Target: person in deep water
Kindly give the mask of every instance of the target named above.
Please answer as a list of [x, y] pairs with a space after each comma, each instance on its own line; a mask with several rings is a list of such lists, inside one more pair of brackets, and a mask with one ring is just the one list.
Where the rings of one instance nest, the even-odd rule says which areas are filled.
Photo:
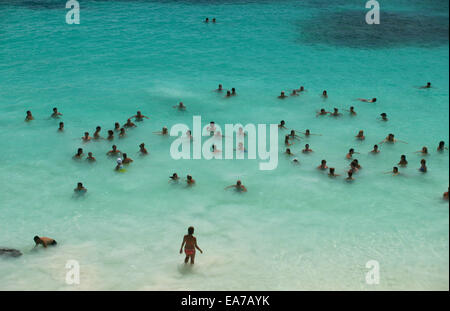
[[183, 251], [183, 247], [184, 247], [184, 251], [186, 256], [184, 262], [186, 264], [190, 261], [191, 265], [193, 265], [195, 259], [196, 249], [200, 251], [200, 253], [204, 253], [203, 252], [200, 248], [197, 243], [197, 240], [195, 236], [193, 236], [194, 232], [194, 226], [193, 228], [192, 226], [188, 228], [188, 234], [184, 236], [183, 241], [181, 245], [180, 252], [181, 255]]
[[47, 248], [47, 246], [56, 246], [57, 244], [57, 243], [54, 239], [46, 237], [42, 237], [36, 236], [34, 237], [35, 247], [41, 245], [45, 248]]
[[230, 188], [235, 188], [236, 191], [241, 192], [247, 192], [247, 190], [245, 186], [244, 186], [240, 180], [238, 180], [235, 185], [231, 185], [226, 187], [225, 190], [229, 189]]
[[79, 183], [78, 181], [77, 186], [74, 190], [75, 193], [79, 194], [83, 194], [87, 192], [87, 190], [80, 181]]

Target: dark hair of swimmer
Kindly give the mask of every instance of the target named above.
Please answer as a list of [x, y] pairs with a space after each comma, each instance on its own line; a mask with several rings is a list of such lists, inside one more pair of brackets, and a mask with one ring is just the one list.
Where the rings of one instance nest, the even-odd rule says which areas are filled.
[[439, 144], [439, 149], [443, 149], [445, 145], [445, 142], [444, 141], [440, 141]]
[[323, 92], [323, 95], [327, 95], [327, 91], [325, 89]]
[[188, 233], [189, 235], [193, 235], [194, 233], [194, 227], [190, 226], [188, 229]]
[[348, 177], [351, 178], [352, 178], [353, 172], [352, 171], [348, 171]]
[[330, 174], [334, 174], [335, 170], [335, 168], [330, 168], [329, 170]]
[[177, 173], [173, 173], [173, 175], [169, 178], [173, 179], [177, 179], [178, 177]]
[[192, 179], [192, 176], [191, 175], [187, 175], [187, 179], [190, 180]]
[[209, 18], [207, 18], [206, 17], [205, 22], [209, 22]]
[[138, 146], [143, 147], [146, 145], [143, 143], [142, 143]]
[[82, 154], [83, 153], [83, 149], [82, 148], [78, 148], [77, 152], [78, 154]]
[[86, 137], [87, 136], [89, 135], [89, 132], [86, 132], [84, 133]]
[[238, 180], [236, 184], [238, 185], [236, 186], [240, 186], [242, 184], [240, 180]]
[[80, 189], [83, 185], [81, 182], [78, 182], [77, 185]]
[[284, 125], [285, 123], [284, 119], [283, 121], [282, 119], [280, 122], [281, 125]]
[[39, 236], [35, 236], [33, 239], [35, 243], [38, 243], [40, 241], [40, 237]]
[[382, 117], [386, 117], [388, 115], [386, 113], [382, 113], [380, 114]]
[[125, 159], [127, 158], [127, 154], [125, 153], [122, 154], [124, 160]]
[[393, 171], [394, 173], [398, 173], [398, 169], [399, 171], [398, 167], [393, 167]]
[[57, 110], [56, 106], [55, 108], [54, 106], [53, 111], [56, 112]]
[[349, 153], [353, 153], [354, 151], [354, 149], [352, 147], [350, 150], [349, 148]]
[[422, 164], [426, 164], [426, 160], [424, 159], [423, 159], [419, 162]]
[[117, 122], [116, 121], [115, 126], [116, 130], [118, 128], [120, 128], [120, 124]]
[[227, 96], [231, 96], [231, 93], [228, 89], [227, 92]]
[[96, 130], [101, 130], [101, 128], [102, 127], [98, 126], [97, 125]]
[[321, 162], [322, 164], [326, 164], [327, 163], [326, 160], [322, 160]]
[[427, 82], [427, 87], [430, 87], [431, 86], [431, 82]]
[[108, 130], [108, 134], [111, 135], [113, 135], [114, 132], [112, 130]]
[[235, 95], [235, 90], [236, 92], [235, 88], [232, 88], [231, 90], [233, 95], [234, 93]]
[[112, 148], [114, 150], [118, 147], [115, 145], [113, 145]]
[[378, 99], [374, 98], [373, 97], [372, 102], [376, 102], [377, 100]]

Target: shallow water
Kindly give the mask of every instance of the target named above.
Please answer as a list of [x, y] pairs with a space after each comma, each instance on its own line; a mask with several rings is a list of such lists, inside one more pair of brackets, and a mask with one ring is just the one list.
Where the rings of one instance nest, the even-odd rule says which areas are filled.
[[[260, 1], [81, 1], [81, 25], [65, 25], [66, 11], [60, 1], [0, 1], [0, 150], [4, 150], [0, 168], [0, 246], [19, 249], [25, 254], [19, 258], [0, 258], [0, 289], [57, 290], [276, 290], [343, 289], [448, 290], [449, 260], [448, 203], [440, 198], [449, 185], [449, 155], [435, 152], [439, 140], [449, 143], [448, 1], [391, 1], [380, 9], [390, 18], [388, 26], [410, 21], [392, 31], [380, 34], [375, 26], [363, 25], [365, 10], [361, 1]], [[257, 160], [230, 161], [172, 160], [168, 151], [174, 138], [153, 135], [162, 127], [182, 123], [192, 126], [192, 115], [201, 115], [204, 125], [213, 119], [216, 123], [277, 123], [283, 118], [289, 128], [323, 134], [298, 141], [292, 148], [302, 163], [295, 167], [285, 156], [281, 132], [278, 169], [260, 172]], [[80, 143], [82, 134], [100, 125], [104, 136], [117, 120], [123, 124], [138, 108], [151, 117], [114, 144], [136, 161], [122, 174], [114, 173], [114, 160], [106, 158], [111, 142]], [[341, 179], [332, 180], [314, 168], [325, 158], [342, 175], [349, 166], [344, 154], [352, 147], [362, 154], [356, 155], [363, 167], [351, 185]], [[195, 267], [186, 269], [178, 252], [182, 237], [192, 224], [204, 255], [198, 255]], [[65, 285], [66, 261], [76, 259], [81, 265], [81, 285]], [[353, 105], [358, 113], [357, 117], [314, 117], [320, 107], [345, 109]], [[198, 183], [192, 190], [166, 182], [172, 173], [192, 174]], [[366, 285], [366, 261], [377, 260], [380, 264], [380, 285]], [[48, 250], [33, 250], [33, 235], [53, 236], [60, 245]], [[380, 155], [368, 155], [373, 146], [391, 132], [409, 144], [382, 145]], [[398, 162], [401, 154], [406, 154], [411, 165], [397, 177], [383, 174]], [[70, 159], [79, 147], [94, 153], [98, 161], [93, 165]], [[432, 153], [427, 158], [429, 172], [424, 175], [417, 171], [421, 157], [414, 152], [427, 145]], [[308, 91], [303, 95], [281, 101], [276, 98], [281, 90], [289, 91], [303, 84]], [[56, 105], [64, 115], [65, 133], [56, 133], [58, 121], [47, 118]], [[239, 95], [228, 100], [212, 91], [221, 82], [227, 90], [235, 86]], [[222, 189], [240, 178], [250, 191], [241, 195]], [[83, 181], [89, 193], [83, 198], [73, 198], [72, 191], [78, 181]], [[151, 155], [144, 158], [137, 155], [138, 145], [144, 141]], [[307, 141], [315, 152], [307, 157], [299, 152]], [[182, 100], [188, 107], [187, 112], [178, 112], [171, 107]], [[366, 132], [366, 141], [357, 143], [354, 138], [360, 128]], [[28, 123], [23, 122], [26, 110], [32, 110], [36, 120]], [[355, 101], [358, 97], [379, 99], [374, 105]], [[431, 80], [434, 88], [426, 91], [415, 88]], [[217, 25], [201, 23], [206, 16], [218, 18]], [[389, 122], [378, 121], [379, 113], [388, 112]], [[319, 95], [326, 88], [330, 96], [325, 102]], [[420, 16], [416, 24], [410, 16]]]

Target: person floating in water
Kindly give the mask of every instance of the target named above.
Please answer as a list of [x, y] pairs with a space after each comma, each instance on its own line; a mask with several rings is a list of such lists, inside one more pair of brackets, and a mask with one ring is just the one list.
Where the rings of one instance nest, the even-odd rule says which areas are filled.
[[36, 236], [34, 237], [35, 247], [41, 245], [45, 248], [47, 248], [49, 246], [56, 246], [57, 244], [57, 243], [54, 239], [46, 237], [42, 237]]
[[101, 128], [102, 127], [98, 126], [97, 125], [96, 130], [93, 135], [94, 139], [96, 140], [101, 139], [100, 133], [101, 129]]
[[359, 152], [354, 152], [356, 151], [352, 148], [350, 149], [349, 150], [349, 151], [346, 156], [347, 159], [352, 159], [353, 154], [359, 154]]
[[351, 116], [356, 116], [357, 114], [354, 109], [354, 105], [353, 107], [352, 105], [348, 111], [349, 112]]
[[406, 155], [401, 155], [400, 160], [398, 164], [399, 166], [403, 167], [407, 167], [408, 163], [407, 158], [406, 160]]
[[114, 140], [114, 131], [112, 130], [108, 130], [108, 133], [107, 140], [111, 141]]
[[142, 142], [139, 146], [140, 150], [138, 151], [142, 154], [140, 155], [147, 155], [148, 153], [147, 149], [145, 148], [145, 144], [143, 143]]
[[319, 110], [316, 114], [316, 118], [318, 116], [328, 115], [326, 114], [331, 114], [331, 112], [327, 111], [323, 108], [321, 108], [320, 111]]
[[77, 186], [74, 190], [75, 193], [78, 194], [84, 194], [88, 191], [87, 190], [80, 181], [79, 183], [78, 181]]
[[425, 145], [421, 150], [414, 152], [416, 153], [420, 153], [424, 156], [428, 155], [429, 153], [428, 154], [428, 149]]
[[285, 126], [285, 121], [283, 120], [281, 120], [279, 126], [278, 124], [278, 128], [283, 129], [287, 129]]
[[212, 23], [216, 23], [216, 18], [213, 18], [212, 21]]
[[118, 150], [116, 145], [113, 145], [112, 148], [112, 150], [108, 151], [107, 154], [109, 156], [113, 156], [120, 155], [123, 153], [119, 150]]
[[115, 122], [114, 129], [114, 131], [119, 132], [121, 128], [120, 124], [118, 123], [120, 122]]
[[115, 171], [122, 171], [123, 169], [123, 163], [121, 158], [117, 158], [116, 163], [117, 161], [117, 164], [115, 168]]
[[290, 143], [289, 138], [290, 138], [289, 135], [285, 135], [285, 143], [284, 141], [285, 145], [286, 146], [290, 146], [294, 144], [295, 143]]
[[393, 170], [385, 173], [386, 174], [393, 174], [391, 175], [396, 176], [400, 175], [400, 173], [398, 167], [393, 167]]
[[290, 148], [287, 148], [285, 152], [285, 154], [287, 154], [289, 156], [293, 156], [295, 155], [291, 152]]
[[64, 122], [60, 122], [59, 125], [58, 132], [63, 132], [64, 130]]
[[361, 129], [355, 137], [359, 140], [365, 140], [364, 131], [362, 130]]
[[378, 154], [380, 151], [378, 145], [374, 145], [372, 152], [371, 150], [370, 153], [374, 154]]
[[128, 157], [126, 153], [123, 153], [122, 156], [123, 156], [122, 163], [125, 164], [129, 164], [133, 162], [133, 160], [132, 159]]
[[219, 84], [217, 89], [214, 91], [218, 92], [222, 92], [223, 90], [222, 84]]
[[77, 160], [82, 158], [83, 156], [83, 150], [82, 148], [78, 148], [77, 151], [77, 153], [73, 156], [74, 157], [72, 158]]
[[298, 96], [300, 95], [296, 92], [298, 91], [294, 89], [294, 91], [293, 89], [290, 95], [291, 96]]
[[186, 110], [186, 106], [181, 102], [177, 105], [173, 106], [173, 108], [177, 108], [179, 110], [184, 110], [182, 111]]
[[83, 138], [82, 136], [82, 140], [85, 142], [87, 142], [91, 141], [92, 138], [89, 136], [89, 132], [85, 132]]
[[234, 87], [231, 89], [231, 94], [232, 96], [236, 96], [237, 95], [236, 90]]
[[181, 255], [183, 251], [183, 246], [186, 257], [183, 263], [187, 264], [190, 260], [191, 265], [193, 265], [195, 259], [196, 249], [200, 251], [200, 253], [204, 253], [203, 252], [200, 248], [197, 243], [197, 240], [195, 236], [193, 236], [194, 232], [194, 227], [192, 227], [192, 226], [188, 228], [188, 234], [184, 236], [183, 241], [181, 245], [180, 252]]
[[27, 122], [33, 120], [34, 120], [34, 118], [31, 112], [32, 111], [28, 111], [27, 110], [26, 115], [25, 121]]
[[321, 163], [321, 164], [316, 168], [320, 170], [324, 170], [328, 169], [327, 162], [326, 160], [322, 160]]
[[228, 98], [232, 96], [231, 91], [227, 90], [225, 97]]
[[154, 134], [161, 135], [163, 136], [168, 135], [168, 128], [165, 126], [164, 126], [161, 131], [153, 132]]
[[310, 129], [306, 129], [304, 133], [300, 133], [306, 136], [307, 137], [314, 135], [317, 136], [322, 136], [322, 134], [312, 134], [310, 131]]
[[438, 152], [442, 152], [446, 150], [449, 150], [447, 149], [449, 148], [445, 147], [445, 143], [444, 141], [440, 141], [438, 146], [437, 149]]
[[209, 23], [209, 18], [207, 17], [204, 21], [204, 23]]
[[390, 133], [384, 140], [379, 143], [379, 144], [388, 143], [392, 143], [401, 142], [407, 144], [408, 144], [407, 142], [395, 139], [395, 138], [394, 134]]
[[300, 140], [300, 136], [296, 135], [296, 134], [295, 130], [291, 130], [289, 135], [287, 136], [291, 139], [293, 139]]
[[328, 98], [328, 94], [326, 90], [324, 90], [322, 94], [322, 98], [325, 98], [323, 99]]
[[53, 108], [53, 113], [51, 114], [51, 118], [58, 118], [63, 115], [61, 114], [63, 113], [58, 112], [57, 108], [55, 108], [57, 107]]
[[130, 119], [134, 118], [136, 120], [134, 121], [140, 122], [144, 120], [144, 118], [148, 119], [150, 118], [146, 116], [141, 113], [141, 111], [137, 111], [136, 115], [130, 117]]
[[191, 186], [195, 185], [196, 181], [193, 179], [191, 175], [187, 175], [186, 182], [187, 182], [187, 186]]
[[377, 98], [368, 99], [358, 98], [359, 101], [364, 102], [371, 103], [375, 103], [377, 100]]
[[343, 114], [339, 112], [338, 108], [334, 108], [334, 112], [331, 113], [330, 116], [337, 117], [343, 116], [341, 115]]
[[169, 182], [174, 182], [178, 183], [179, 179], [180, 179], [177, 173], [173, 173], [173, 175], [168, 178], [170, 178]]
[[89, 162], [96, 162], [96, 158], [94, 157], [92, 152], [88, 152], [88, 157], [85, 159]]
[[305, 86], [300, 86], [299, 89], [296, 89], [297, 92], [302, 92], [306, 91], [304, 87]]
[[381, 113], [380, 116], [381, 116], [381, 120], [384, 121], [388, 121], [387, 114], [385, 113]]
[[350, 170], [351, 171], [348, 171], [347, 175], [348, 173], [348, 175], [346, 179], [346, 181], [354, 181], [353, 174], [354, 173]]
[[335, 168], [329, 168], [329, 172], [328, 176], [331, 177], [337, 177], [341, 175], [335, 174]]
[[120, 130], [119, 134], [119, 138], [125, 138], [126, 134], [126, 131], [124, 127], [123, 126]]
[[431, 88], [431, 82], [426, 82], [428, 83], [424, 86], [418, 87], [421, 89], [427, 89]]
[[127, 121], [124, 125], [123, 127], [125, 128], [129, 128], [136, 127], [136, 125], [130, 120], [132, 119], [127, 119]]
[[247, 192], [247, 190], [245, 186], [244, 186], [240, 180], [238, 180], [235, 185], [231, 185], [226, 187], [225, 190], [232, 188], [235, 188], [236, 191], [241, 192]]
[[313, 152], [312, 148], [311, 150], [309, 144], [306, 144], [304, 150], [303, 148], [302, 153], [309, 153]]
[[286, 96], [284, 91], [281, 91], [280, 95], [277, 97], [280, 99], [284, 99], [288, 97], [289, 96]]
[[420, 161], [421, 165], [419, 169], [420, 172], [425, 173], [427, 172], [426, 160], [424, 159], [423, 159]]

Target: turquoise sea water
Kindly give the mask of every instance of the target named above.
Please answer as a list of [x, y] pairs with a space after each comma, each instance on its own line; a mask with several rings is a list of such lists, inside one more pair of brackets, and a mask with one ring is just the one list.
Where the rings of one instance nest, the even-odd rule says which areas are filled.
[[[9, 290], [379, 290], [449, 290], [449, 205], [441, 199], [449, 184], [449, 154], [435, 152], [440, 139], [449, 144], [449, 88], [448, 1], [381, 1], [381, 25], [365, 25], [365, 1], [92, 1], [81, 0], [81, 25], [65, 24], [65, 1], [0, 1], [0, 192], [0, 246], [15, 248], [25, 253], [21, 258], [0, 258], [0, 290]], [[292, 148], [302, 164], [294, 166], [284, 154], [283, 133], [279, 133], [279, 165], [275, 171], [259, 171], [257, 160], [172, 160], [168, 151], [174, 138], [151, 134], [165, 126], [183, 123], [192, 126], [192, 115], [200, 115], [204, 123], [277, 123], [284, 118], [289, 128], [323, 134], [300, 140]], [[82, 144], [80, 137], [100, 124], [103, 137], [116, 121], [122, 124], [139, 109], [150, 118], [113, 143], [135, 160], [123, 175], [114, 172], [115, 161], [104, 156], [113, 144], [105, 141]], [[350, 185], [341, 178], [333, 180], [315, 169], [324, 158], [343, 175], [349, 166], [344, 154], [352, 147], [361, 153], [356, 156], [363, 167]], [[183, 235], [189, 225], [195, 226], [199, 245], [204, 250], [193, 269], [182, 267], [183, 256], [178, 253]], [[358, 116], [315, 118], [316, 109], [337, 107], [342, 110], [354, 105]], [[66, 262], [73, 259], [80, 263], [81, 285], [65, 285]], [[198, 183], [193, 189], [167, 183], [170, 174], [192, 174]], [[367, 261], [376, 259], [380, 265], [380, 285], [366, 285]], [[381, 153], [373, 157], [367, 153], [390, 132], [409, 144], [381, 145]], [[59, 244], [56, 248], [33, 250], [33, 235], [54, 237]], [[70, 159], [80, 146], [98, 158], [95, 165]], [[403, 153], [411, 164], [397, 177], [383, 174], [396, 164]], [[424, 146], [429, 148], [427, 175], [417, 172], [422, 156], [413, 153]], [[308, 91], [297, 98], [276, 99], [282, 89], [287, 92], [303, 84]], [[57, 133], [58, 120], [48, 119], [55, 105], [64, 115], [65, 133]], [[241, 195], [222, 189], [240, 178], [249, 191]], [[235, 87], [239, 95], [227, 100], [213, 91], [221, 82], [226, 90]], [[88, 188], [87, 196], [75, 199], [72, 194], [78, 180]], [[138, 144], [144, 141], [151, 154], [147, 157], [137, 156]], [[171, 108], [181, 100], [189, 108], [183, 113]], [[307, 142], [315, 152], [306, 156], [299, 152]], [[25, 110], [32, 110], [36, 121], [24, 122]], [[353, 138], [363, 128], [367, 139], [360, 143]], [[379, 99], [373, 104], [354, 101], [359, 97]], [[430, 80], [434, 87], [428, 91], [416, 88]], [[204, 17], [217, 17], [217, 24], [203, 24]], [[388, 113], [389, 122], [378, 121], [380, 112]], [[326, 88], [330, 97], [324, 101], [319, 95]]]

